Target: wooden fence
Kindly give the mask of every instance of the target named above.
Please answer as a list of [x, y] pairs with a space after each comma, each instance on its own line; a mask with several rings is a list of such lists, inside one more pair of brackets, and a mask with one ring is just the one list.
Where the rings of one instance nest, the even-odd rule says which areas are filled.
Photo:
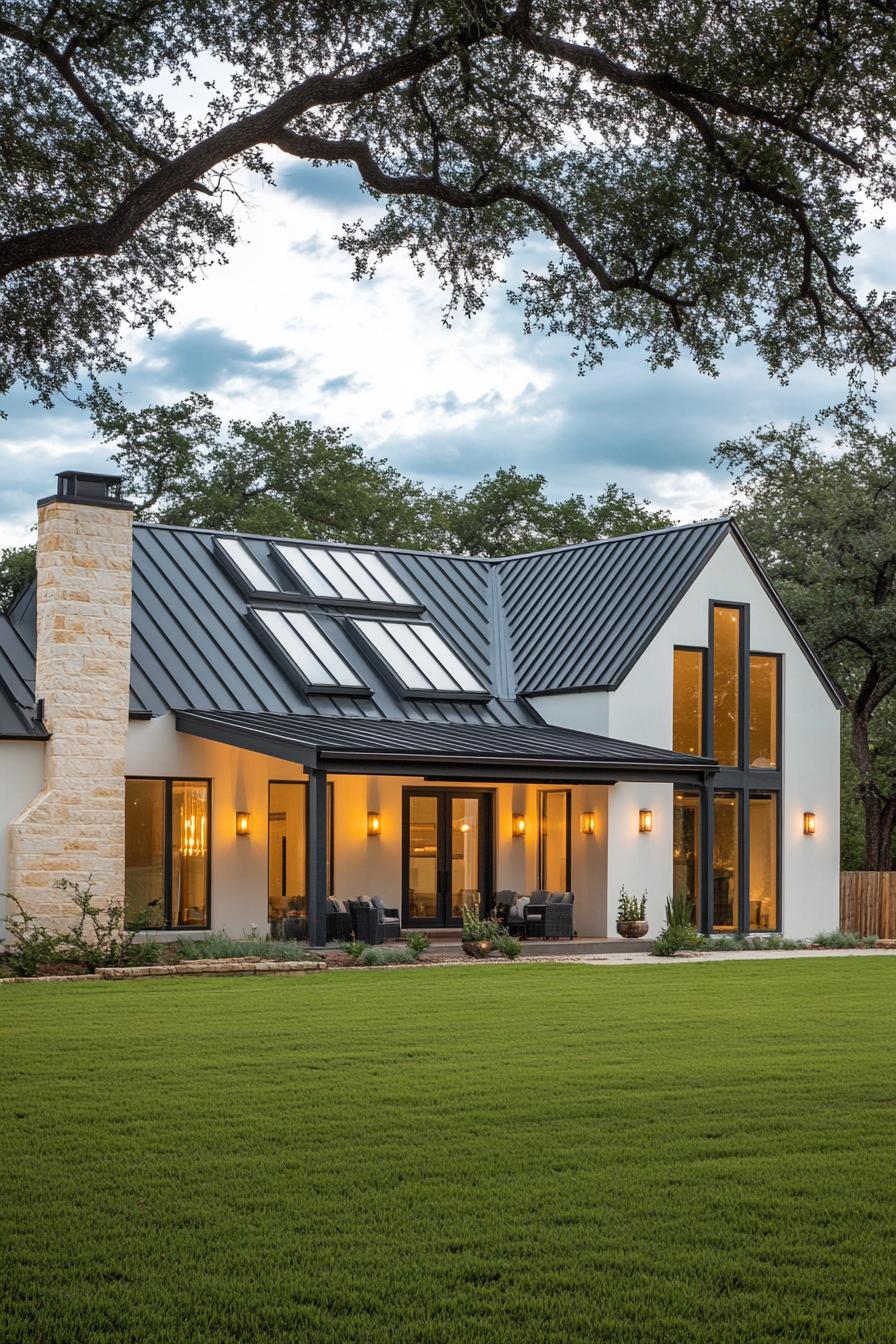
[[885, 939], [896, 938], [896, 872], [857, 871], [853, 872], [842, 872], [840, 878], [840, 926], [843, 931], [873, 934]]

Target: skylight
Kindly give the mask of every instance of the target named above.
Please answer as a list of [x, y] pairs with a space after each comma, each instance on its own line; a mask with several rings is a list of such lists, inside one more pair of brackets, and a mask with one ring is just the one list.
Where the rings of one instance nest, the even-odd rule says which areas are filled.
[[431, 625], [416, 622], [382, 621], [364, 618], [353, 618], [351, 624], [370, 644], [406, 693], [424, 697], [433, 696], [488, 696], [488, 690], [451, 648], [439, 632]]
[[242, 541], [232, 537], [215, 537], [215, 545], [237, 571], [251, 592], [280, 592], [279, 587], [267, 574]]
[[252, 616], [265, 630], [292, 667], [297, 670], [307, 689], [353, 693], [369, 693], [369, 689], [358, 677], [308, 613], [291, 611], [285, 612], [270, 609], [252, 608]]
[[396, 579], [378, 554], [367, 551], [293, 545], [274, 543], [275, 551], [288, 568], [315, 597], [336, 598], [362, 602], [372, 602], [394, 604], [413, 604], [414, 600], [400, 582]]

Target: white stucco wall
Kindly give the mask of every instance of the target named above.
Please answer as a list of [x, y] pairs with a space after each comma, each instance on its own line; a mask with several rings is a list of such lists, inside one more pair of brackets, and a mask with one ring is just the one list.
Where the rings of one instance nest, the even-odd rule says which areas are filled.
[[[708, 646], [709, 601], [750, 604], [750, 642], [752, 650], [782, 654], [783, 737], [782, 824], [782, 929], [787, 936], [802, 937], [839, 926], [839, 714], [819, 679], [732, 536], [726, 538], [616, 692], [538, 697], [537, 708], [547, 722], [665, 748], [672, 747], [672, 652], [676, 645]], [[663, 905], [672, 885], [672, 786], [625, 784], [610, 790], [608, 871], [607, 880], [611, 920], [620, 884], [637, 893], [647, 887], [652, 929], [660, 927]], [[649, 836], [637, 833], [638, 809], [652, 806], [655, 828]], [[810, 838], [802, 834], [803, 811], [816, 811], [817, 834]]]
[[[303, 779], [301, 768], [265, 755], [235, 749], [177, 732], [172, 714], [148, 721], [133, 721], [129, 727], [125, 774], [212, 779], [212, 927], [237, 935], [254, 924], [263, 929], [267, 922], [267, 817], [269, 780]], [[334, 894], [341, 899], [373, 894], [401, 906], [401, 827], [403, 787], [427, 785], [417, 777], [334, 775]], [[606, 933], [607, 788], [573, 787], [571, 802], [571, 884], [576, 896], [576, 926], [581, 936]], [[469, 788], [491, 790], [495, 799], [495, 886], [528, 892], [537, 885], [537, 788], [532, 784], [469, 784]], [[235, 836], [235, 811], [250, 811], [253, 831], [248, 838]], [[380, 811], [383, 832], [377, 839], [366, 836], [367, 811]], [[596, 812], [596, 835], [584, 836], [579, 826], [582, 811]], [[526, 837], [512, 838], [511, 825], [514, 812], [522, 812], [528, 821]]]
[[[7, 855], [8, 855], [8, 824], [21, 813], [42, 788], [45, 744], [39, 740], [5, 740], [0, 743], [0, 893], [5, 893], [9, 888]], [[0, 941], [5, 934], [5, 899], [0, 899]]]

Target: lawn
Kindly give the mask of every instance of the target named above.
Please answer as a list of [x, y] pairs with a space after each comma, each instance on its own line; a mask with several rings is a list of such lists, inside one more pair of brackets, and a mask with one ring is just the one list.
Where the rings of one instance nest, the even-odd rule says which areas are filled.
[[306, 978], [165, 980], [93, 985], [5, 986], [0, 992], [3, 1183], [1, 1339], [31, 1344], [107, 1341], [416, 1344], [599, 1341], [893, 1341], [896, 1328], [896, 959], [844, 959], [655, 967], [519, 966], [331, 974]]

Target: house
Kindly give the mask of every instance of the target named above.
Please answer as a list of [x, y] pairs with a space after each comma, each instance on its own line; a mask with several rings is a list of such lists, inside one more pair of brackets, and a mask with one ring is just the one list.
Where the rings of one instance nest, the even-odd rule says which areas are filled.
[[667, 896], [683, 893], [703, 930], [809, 935], [838, 923], [839, 699], [734, 523], [724, 519], [498, 560], [137, 524], [117, 477], [63, 471], [56, 492], [38, 505], [38, 578], [0, 623], [0, 885], [49, 923], [65, 913], [57, 879], [93, 880], [100, 897], [121, 899], [172, 936], [225, 928], [234, 935], [298, 912], [314, 945], [324, 938], [326, 901], [376, 893], [401, 909], [405, 928], [457, 927], [465, 900], [488, 908], [497, 889], [573, 891], [578, 936], [613, 935], [618, 893], [646, 893], [651, 930], [660, 930]]

